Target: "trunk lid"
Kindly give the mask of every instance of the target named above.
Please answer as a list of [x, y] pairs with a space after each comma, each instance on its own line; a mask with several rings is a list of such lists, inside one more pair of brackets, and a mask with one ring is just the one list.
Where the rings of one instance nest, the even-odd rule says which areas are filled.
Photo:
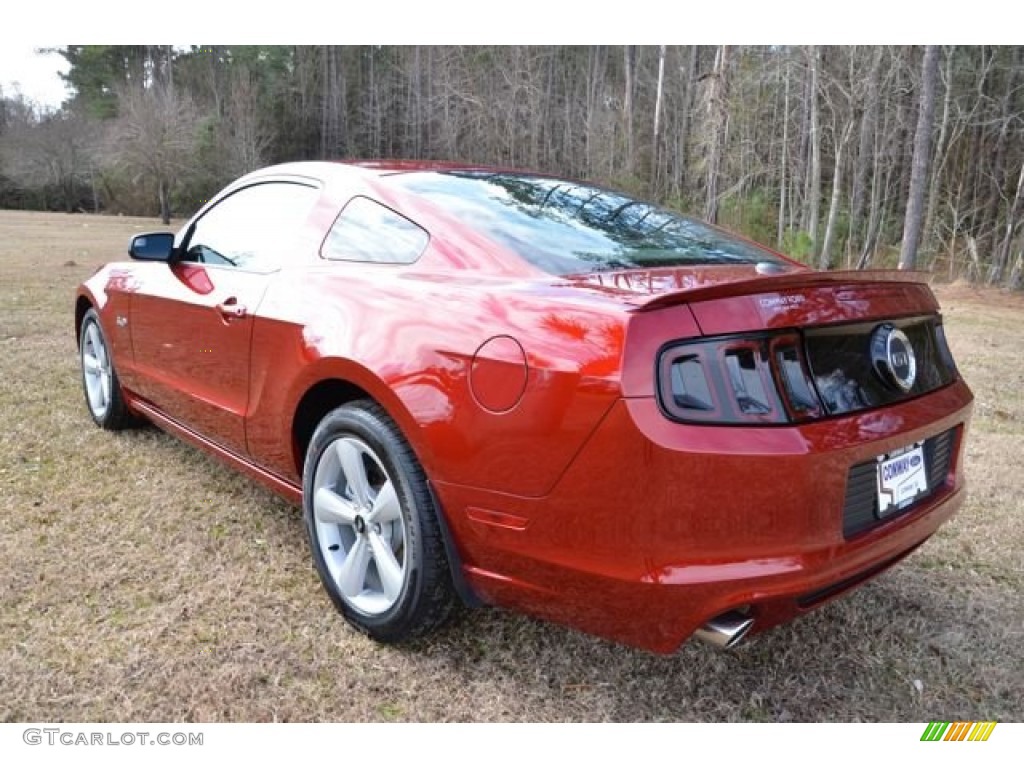
[[686, 304], [703, 332], [708, 335], [787, 327], [800, 327], [934, 313], [938, 311], [938, 305], [928, 286], [926, 273], [894, 271], [847, 271], [817, 272], [801, 268], [781, 274], [761, 274], [761, 265], [749, 264], [724, 267], [702, 267], [655, 270], [637, 270], [574, 276], [573, 284], [613, 295], [640, 313]]

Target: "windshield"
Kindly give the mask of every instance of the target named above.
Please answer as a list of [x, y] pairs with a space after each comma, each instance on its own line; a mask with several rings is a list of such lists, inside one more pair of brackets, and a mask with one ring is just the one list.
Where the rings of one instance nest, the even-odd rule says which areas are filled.
[[553, 274], [562, 275], [611, 270], [717, 264], [783, 263], [773, 253], [704, 223], [611, 191], [570, 181], [535, 176], [475, 171], [449, 171], [400, 174], [393, 181], [429, 200], [470, 227], [516, 252], [536, 267]]

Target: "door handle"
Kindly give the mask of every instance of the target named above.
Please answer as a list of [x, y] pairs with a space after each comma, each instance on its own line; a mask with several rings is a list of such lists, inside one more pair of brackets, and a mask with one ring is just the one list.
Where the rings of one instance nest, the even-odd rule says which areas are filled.
[[231, 297], [215, 305], [216, 309], [225, 320], [242, 319], [249, 315], [245, 306], [238, 303], [236, 298]]

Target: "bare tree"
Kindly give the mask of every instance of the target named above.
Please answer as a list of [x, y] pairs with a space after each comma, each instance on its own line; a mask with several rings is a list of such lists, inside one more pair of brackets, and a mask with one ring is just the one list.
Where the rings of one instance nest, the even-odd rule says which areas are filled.
[[884, 48], [879, 46], [873, 52], [870, 70], [863, 89], [857, 89], [856, 100], [863, 105], [861, 114], [853, 177], [853, 186], [851, 194], [850, 235], [851, 248], [854, 243], [861, 242], [865, 204], [868, 198], [868, 189], [869, 173], [872, 164], [874, 139], [877, 128], [877, 116], [879, 105], [879, 89]]
[[[1022, 191], [1024, 191], [1024, 163], [1022, 165], [1016, 186], [1014, 198], [1006, 217], [1004, 235], [1000, 245], [995, 255], [990, 269], [989, 282], [993, 284], [1002, 280], [1004, 271], [1009, 261], [1011, 248], [1020, 221], [1018, 217], [1021, 207]], [[1014, 284], [1019, 283], [1020, 278], [1019, 255], [1015, 269], [1016, 274], [1011, 277], [1010, 282]]]
[[685, 192], [688, 180], [689, 147], [694, 97], [699, 50], [695, 44], [688, 47], [686, 66], [680, 66], [681, 84], [677, 136], [672, 176], [673, 180], [673, 194], [678, 198], [682, 198]]
[[776, 241], [776, 247], [781, 249], [783, 245], [783, 240], [786, 227], [787, 197], [787, 181], [789, 145], [790, 80], [790, 64], [787, 59], [784, 77], [784, 92], [782, 114], [782, 134], [781, 161], [779, 165], [779, 196]]
[[935, 115], [935, 84], [939, 70], [939, 45], [930, 45], [925, 48], [923, 62], [921, 66], [921, 97], [919, 103], [917, 119], [917, 129], [914, 133], [914, 160], [910, 175], [910, 193], [907, 199], [907, 212], [903, 222], [903, 244], [900, 250], [900, 269], [913, 269], [917, 259], [917, 247], [921, 240], [921, 227], [924, 214], [924, 193], [928, 183], [928, 170], [931, 165], [932, 122]]
[[225, 122], [226, 130], [222, 140], [223, 154], [227, 160], [227, 175], [233, 177], [256, 170], [264, 164], [264, 157], [273, 140], [273, 133], [260, 109], [258, 85], [250, 71], [243, 66], [231, 73]]
[[851, 121], [846, 123], [841, 136], [837, 139], [836, 144], [833, 174], [833, 182], [825, 232], [819, 260], [819, 269], [828, 269], [832, 267], [831, 250], [836, 234], [836, 223], [842, 186], [841, 185], [844, 153], [852, 131], [853, 123]]
[[652, 178], [657, 188], [660, 175], [660, 127], [663, 99], [666, 46], [662, 44], [659, 48], [658, 63], [658, 74], [654, 114], [652, 144]]
[[727, 128], [728, 108], [726, 97], [727, 84], [726, 79], [728, 52], [728, 46], [719, 46], [716, 52], [713, 70], [706, 79], [706, 134], [705, 139], [707, 150], [706, 183], [704, 217], [714, 224], [718, 217], [719, 198], [718, 194], [720, 170]]
[[939, 190], [948, 157], [953, 90], [953, 66], [955, 59], [955, 47], [949, 49], [947, 56], [946, 69], [943, 77], [944, 89], [943, 105], [938, 136], [935, 146], [931, 177], [926, 198], [926, 206], [921, 243], [927, 251], [930, 244], [936, 242], [934, 236], [934, 224], [939, 198]]
[[93, 208], [98, 206], [92, 182], [96, 163], [98, 127], [95, 121], [77, 113], [62, 111], [37, 117], [31, 109], [24, 109], [7, 118], [7, 125], [0, 139], [0, 155], [5, 173], [26, 188], [55, 191], [59, 197], [61, 207], [67, 212], [73, 212], [79, 207], [83, 186], [92, 190]]
[[623, 53], [624, 81], [622, 107], [625, 139], [624, 152], [625, 168], [628, 174], [633, 171], [633, 157], [634, 151], [633, 140], [634, 110], [633, 101], [635, 76], [635, 46], [623, 46]]
[[171, 194], [179, 178], [188, 171], [194, 159], [199, 123], [198, 114], [189, 97], [178, 95], [167, 87], [158, 85], [151, 88], [131, 87], [120, 95], [120, 115], [111, 123], [106, 152], [112, 165], [129, 173], [136, 182], [156, 190], [162, 222], [169, 225], [171, 216]]
[[806, 227], [810, 237], [812, 252], [816, 252], [818, 248], [818, 238], [821, 192], [821, 146], [819, 108], [819, 67], [820, 55], [817, 46], [811, 46], [808, 52], [809, 86], [808, 90], [809, 130], [809, 148], [810, 156], [805, 209]]

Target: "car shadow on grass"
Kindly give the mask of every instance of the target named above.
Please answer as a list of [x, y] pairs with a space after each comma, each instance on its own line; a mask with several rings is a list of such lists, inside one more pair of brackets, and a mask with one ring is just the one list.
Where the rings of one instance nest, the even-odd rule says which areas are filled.
[[481, 679], [498, 679], [524, 699], [536, 701], [537, 719], [572, 720], [580, 718], [625, 721], [895, 721], [1020, 719], [1024, 709], [1021, 699], [1021, 628], [1008, 625], [1000, 605], [1008, 610], [1017, 598], [1010, 590], [978, 600], [978, 592], [952, 576], [944, 578], [906, 566], [790, 624], [753, 636], [733, 650], [721, 651], [691, 640], [671, 656], [659, 656], [583, 635], [575, 631], [493, 609], [470, 611], [436, 637], [409, 645], [407, 652], [439, 658], [469, 689], [481, 687]]

